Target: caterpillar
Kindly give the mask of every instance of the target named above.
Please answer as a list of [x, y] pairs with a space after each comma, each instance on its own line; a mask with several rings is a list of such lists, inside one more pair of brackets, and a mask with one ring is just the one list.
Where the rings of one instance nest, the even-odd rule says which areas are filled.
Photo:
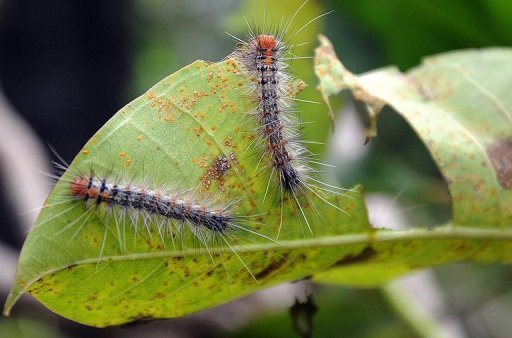
[[[294, 99], [290, 93], [293, 81], [287, 61], [300, 58], [293, 55], [290, 51], [292, 47], [285, 42], [285, 38], [293, 20], [307, 2], [307, 0], [300, 6], [282, 31], [269, 32], [265, 27], [261, 32], [253, 29], [249, 26], [249, 35], [246, 41], [233, 36], [238, 43], [232, 56], [240, 62], [250, 78], [254, 79], [250, 94], [257, 103], [255, 111], [259, 125], [260, 138], [264, 146], [264, 154], [269, 158], [271, 170], [267, 190], [270, 185], [274, 175], [278, 175], [281, 209], [281, 215], [279, 231], [283, 222], [283, 204], [286, 197], [290, 196], [299, 210], [311, 234], [313, 232], [302, 206], [302, 200], [306, 200], [319, 214], [314, 205], [310, 203], [306, 193], [311, 192], [326, 203], [346, 214], [347, 212], [328, 201], [315, 190], [321, 190], [341, 195], [338, 190], [345, 190], [320, 181], [313, 176], [317, 172], [310, 166], [311, 162], [321, 164], [313, 160], [311, 155], [304, 146], [300, 131], [296, 126], [301, 124], [294, 111]], [[290, 40], [312, 22], [329, 13], [328, 12], [315, 17], [293, 33]]]
[[[234, 208], [239, 201], [231, 201], [226, 204], [216, 203], [214, 198], [204, 197], [190, 190], [169, 189], [145, 184], [133, 184], [133, 180], [118, 174], [117, 179], [113, 179], [96, 174], [91, 169], [90, 174], [83, 174], [69, 171], [69, 166], [56, 151], [51, 149], [60, 161], [53, 161], [60, 173], [56, 175], [45, 173], [51, 178], [61, 181], [67, 188], [60, 194], [60, 200], [51, 204], [56, 206], [65, 203], [70, 203], [69, 209], [62, 208], [64, 213], [80, 208], [84, 209], [79, 216], [54, 234], [57, 236], [69, 230], [78, 223], [79, 225], [69, 240], [74, 239], [92, 215], [97, 215], [105, 227], [104, 238], [105, 242], [110, 221], [114, 219], [119, 245], [124, 248], [127, 225], [136, 235], [141, 228], [145, 228], [150, 236], [156, 230], [164, 243], [168, 237], [172, 240], [173, 247], [175, 238], [186, 238], [190, 232], [207, 249], [210, 242], [219, 240], [231, 248], [228, 238], [240, 233], [254, 235], [260, 238], [271, 239], [246, 226], [245, 222], [251, 221], [251, 216], [245, 216], [235, 215]], [[221, 161], [224, 175], [229, 168], [226, 164], [228, 160], [220, 156], [217, 161]], [[62, 213], [59, 213], [37, 224], [40, 226], [51, 221]], [[233, 162], [234, 155], [230, 155]], [[214, 162], [214, 167], [219, 164]]]
[[273, 169], [277, 170], [281, 187], [286, 192], [296, 191], [301, 185], [310, 169], [303, 160], [303, 156], [306, 152], [300, 140], [298, 131], [293, 129], [292, 121], [285, 115], [292, 107], [290, 99], [285, 95], [290, 83], [290, 77], [285, 70], [287, 66], [282, 59], [287, 47], [280, 39], [273, 35], [267, 34], [261, 34], [250, 38], [247, 44], [236, 51], [236, 55], [245, 67], [257, 80], [254, 92], [258, 99], [257, 115], [261, 127], [260, 131], [263, 138], [266, 142], [266, 151], [270, 158]]
[[148, 215], [157, 215], [169, 220], [189, 223], [193, 229], [203, 227], [214, 233], [226, 233], [230, 228], [239, 227], [235, 222], [235, 217], [230, 214], [229, 208], [215, 208], [203, 203], [193, 202], [188, 198], [177, 193], [170, 194], [166, 194], [159, 191], [142, 188], [124, 184], [117, 184], [108, 182], [104, 179], [100, 179], [94, 176], [84, 176], [78, 175], [73, 178], [70, 183], [70, 192], [73, 197], [82, 200], [86, 206], [105, 204], [110, 208], [118, 207], [127, 210], [143, 211]]

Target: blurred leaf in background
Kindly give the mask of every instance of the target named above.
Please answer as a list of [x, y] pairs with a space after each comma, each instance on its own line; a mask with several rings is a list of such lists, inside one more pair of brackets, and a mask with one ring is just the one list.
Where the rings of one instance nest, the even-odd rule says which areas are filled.
[[[512, 1], [397, 1], [363, 0], [359, 1], [330, 1], [325, 5], [336, 10], [336, 15], [328, 18], [329, 27], [326, 31], [348, 69], [358, 73], [393, 63], [405, 71], [426, 56], [454, 49], [512, 45], [512, 31], [508, 22], [512, 14]], [[338, 176], [346, 185], [352, 182], [364, 182], [365, 191], [387, 191], [401, 204], [413, 210], [406, 211], [405, 216], [417, 224], [439, 224], [448, 219], [450, 214], [449, 197], [444, 182], [424, 146], [406, 123], [387, 107], [380, 116], [378, 124], [378, 138], [369, 144], [364, 158], [349, 164], [337, 162]], [[506, 337], [512, 331], [506, 319], [512, 314], [510, 280], [511, 267], [501, 265], [481, 266], [458, 264], [434, 269], [444, 289], [447, 303], [469, 337], [482, 337], [487, 336]], [[460, 287], [470, 283], [471, 287]], [[360, 109], [362, 117], [366, 114]]]
[[[332, 41], [347, 68], [356, 73], [391, 64], [397, 65], [400, 69], [405, 70], [419, 63], [423, 57], [449, 50], [490, 46], [512, 45], [512, 31], [506, 22], [512, 16], [512, 1], [461, 0], [445, 1], [363, 0], [359, 1], [328, 1], [326, 7], [335, 9], [335, 15], [328, 17], [329, 26], [326, 33]], [[368, 154], [358, 162], [348, 164], [337, 162], [338, 176], [345, 185], [363, 181], [366, 191], [389, 191], [401, 196], [407, 207], [414, 209], [411, 213], [416, 224], [437, 224], [447, 220], [449, 216], [449, 198], [444, 182], [424, 146], [404, 120], [385, 107], [378, 122], [379, 137], [367, 146]]]

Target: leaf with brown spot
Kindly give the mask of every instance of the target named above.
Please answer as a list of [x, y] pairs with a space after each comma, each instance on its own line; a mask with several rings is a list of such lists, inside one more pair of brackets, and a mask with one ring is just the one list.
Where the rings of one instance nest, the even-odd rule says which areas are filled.
[[497, 178], [502, 187], [509, 190], [512, 190], [512, 137], [507, 139], [497, 140], [497, 141], [488, 145], [486, 150], [495, 172]]
[[[427, 147], [447, 182], [452, 198], [453, 215], [450, 224], [431, 230], [414, 229], [406, 231], [375, 232], [376, 245], [372, 245], [373, 255], [363, 262], [329, 270], [314, 277], [320, 281], [363, 286], [375, 286], [406, 272], [425, 267], [460, 260], [511, 263], [510, 253], [512, 234], [512, 132], [512, 48], [493, 48], [450, 52], [426, 58], [421, 65], [402, 74], [396, 67], [387, 67], [359, 75], [350, 73], [338, 59], [331, 44], [327, 38], [320, 36], [320, 47], [316, 49], [315, 70], [320, 80], [319, 88], [326, 99], [344, 89], [350, 89], [356, 98], [367, 104], [371, 123], [369, 135], [376, 136], [376, 119], [381, 108], [388, 104], [407, 121]], [[387, 243], [378, 240], [388, 236], [395, 238]], [[421, 239], [432, 237], [429, 241]]]

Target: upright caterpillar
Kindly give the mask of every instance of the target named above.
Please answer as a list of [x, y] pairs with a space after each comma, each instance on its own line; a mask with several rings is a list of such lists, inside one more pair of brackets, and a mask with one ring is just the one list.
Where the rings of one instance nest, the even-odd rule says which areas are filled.
[[248, 44], [239, 46], [235, 54], [245, 67], [257, 81], [254, 92], [259, 102], [257, 109], [259, 122], [261, 126], [261, 134], [266, 143], [266, 151], [270, 157], [273, 170], [277, 170], [279, 178], [280, 185], [285, 192], [293, 192], [301, 187], [310, 169], [303, 160], [303, 156], [306, 152], [300, 141], [299, 133], [293, 129], [292, 123], [286, 114], [292, 106], [286, 92], [290, 84], [290, 77], [285, 71], [287, 66], [283, 60], [283, 55], [286, 51], [286, 47], [278, 37], [267, 34], [250, 37]]
[[[309, 154], [303, 145], [300, 133], [296, 126], [300, 123], [293, 112], [293, 98], [290, 93], [292, 86], [293, 79], [288, 70], [289, 66], [286, 61], [296, 58], [289, 51], [290, 47], [283, 42], [284, 37], [294, 18], [307, 2], [306, 0], [297, 10], [282, 32], [274, 34], [265, 33], [257, 33], [249, 27], [249, 37], [247, 41], [235, 38], [239, 42], [233, 54], [234, 58], [241, 62], [247, 73], [255, 81], [250, 93], [257, 102], [256, 113], [260, 128], [260, 134], [264, 145], [264, 150], [270, 161], [271, 171], [268, 185], [270, 185], [273, 175], [277, 173], [281, 198], [281, 216], [280, 225], [283, 221], [282, 213], [285, 196], [291, 196], [299, 210], [310, 231], [312, 230], [301, 204], [301, 199], [308, 199], [306, 192], [311, 192], [326, 203], [344, 213], [345, 211], [328, 201], [318, 193], [316, 189], [338, 194], [334, 189], [344, 190], [327, 184], [312, 177], [315, 172], [309, 164]], [[304, 29], [308, 24], [329, 13], [324, 13], [308, 22], [295, 32], [292, 37]]]

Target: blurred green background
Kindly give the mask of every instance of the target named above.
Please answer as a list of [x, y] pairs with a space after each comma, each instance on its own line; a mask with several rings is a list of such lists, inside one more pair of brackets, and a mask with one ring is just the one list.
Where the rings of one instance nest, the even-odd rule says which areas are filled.
[[[162, 78], [197, 59], [220, 61], [233, 50], [235, 42], [225, 31], [244, 39], [247, 33], [247, 22], [261, 24], [265, 12], [268, 21], [277, 25], [290, 19], [304, 1], [170, 0], [95, 1], [81, 2], [56, 1], [2, 0], [0, 4], [0, 81], [5, 95], [17, 112], [29, 122], [43, 142], [49, 141], [69, 162], [93, 133], [116, 111]], [[422, 57], [455, 49], [512, 45], [512, 0], [398, 0], [320, 1], [310, 0], [296, 16], [287, 32], [297, 56], [312, 56], [317, 34], [321, 32], [331, 39], [341, 60], [349, 70], [359, 73], [392, 64], [404, 71], [420, 63]], [[326, 174], [333, 183], [348, 187], [361, 182], [367, 192], [387, 196], [392, 208], [378, 210], [372, 217], [376, 223], [392, 226], [397, 217], [414, 226], [438, 226], [450, 218], [449, 195], [443, 180], [425, 147], [403, 120], [387, 108], [381, 114], [378, 125], [379, 137], [363, 148], [365, 119], [365, 110], [346, 93], [332, 101], [337, 118], [336, 132], [332, 134], [327, 108], [315, 88], [317, 83], [310, 58], [291, 61], [292, 72], [310, 85], [299, 98], [320, 103], [298, 103], [305, 139], [324, 144], [307, 145], [326, 162], [337, 166]], [[40, 306], [26, 299], [15, 308], [11, 318], [0, 318], [1, 337], [32, 337], [36, 336], [55, 337], [232, 337], [295, 337], [286, 305], [277, 306], [253, 297], [188, 318], [154, 322], [134, 326], [101, 330], [84, 327], [56, 317]], [[434, 315], [445, 337], [512, 337], [512, 327], [509, 319], [512, 314], [512, 268], [504, 266], [482, 266], [459, 264], [434, 269], [434, 288], [440, 292], [443, 312]], [[422, 335], [397, 313], [382, 290], [355, 290], [329, 286], [317, 286], [314, 293], [319, 310], [315, 318], [314, 337], [409, 337]], [[19, 251], [22, 236], [19, 224], [7, 205], [2, 206], [0, 218], [6, 220], [0, 229], [1, 244]], [[312, 19], [331, 10], [335, 11], [308, 24], [296, 37], [292, 35]], [[246, 318], [230, 323], [237, 314], [253, 313]], [[458, 329], [450, 331], [443, 326], [447, 322]], [[8, 290], [1, 289], [4, 298]]]

